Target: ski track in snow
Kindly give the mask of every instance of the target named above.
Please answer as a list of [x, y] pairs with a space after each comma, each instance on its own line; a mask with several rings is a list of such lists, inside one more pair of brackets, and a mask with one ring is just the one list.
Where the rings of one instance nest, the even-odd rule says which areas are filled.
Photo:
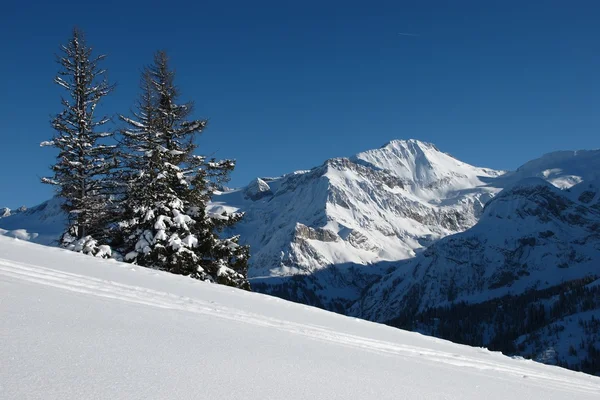
[[[600, 394], [597, 385], [587, 383], [583, 380], [551, 373], [540, 372], [530, 368], [523, 368], [511, 365], [503, 365], [493, 361], [486, 361], [451, 353], [385, 341], [376, 340], [331, 330], [320, 326], [297, 323], [250, 313], [222, 306], [215, 303], [176, 295], [169, 293], [61, 271], [35, 265], [0, 259], [0, 276], [58, 288], [73, 292], [160, 308], [195, 313], [271, 329], [276, 329], [316, 340], [328, 342], [386, 355], [410, 358], [416, 361], [445, 364], [451, 367], [470, 368], [478, 370], [495, 371], [505, 374], [529, 379], [543, 386], [583, 393]], [[482, 349], [481, 354], [493, 355], [486, 350]]]

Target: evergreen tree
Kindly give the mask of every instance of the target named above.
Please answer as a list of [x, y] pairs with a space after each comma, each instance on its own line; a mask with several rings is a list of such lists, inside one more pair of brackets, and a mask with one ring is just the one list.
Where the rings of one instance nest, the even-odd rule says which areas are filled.
[[115, 164], [115, 146], [106, 144], [104, 140], [113, 134], [101, 128], [110, 120], [106, 117], [98, 118], [95, 114], [99, 102], [115, 88], [106, 81], [105, 70], [100, 68], [99, 63], [106, 57], [102, 55], [92, 57], [92, 48], [87, 46], [82, 32], [75, 27], [72, 37], [66, 45], [61, 46], [62, 56], [56, 57], [61, 69], [53, 81], [67, 92], [68, 96], [62, 98], [63, 111], [56, 115], [51, 122], [55, 132], [52, 140], [43, 142], [41, 146], [52, 146], [58, 149], [57, 163], [51, 166], [54, 176], [42, 178], [42, 182], [56, 186], [58, 196], [64, 199], [63, 208], [68, 216], [68, 225], [61, 241], [63, 246], [76, 250], [103, 256], [108, 254], [105, 247], [100, 248], [96, 240], [106, 237], [106, 216], [111, 209], [110, 196], [113, 185], [108, 177]]
[[126, 260], [140, 265], [228, 285], [248, 289], [247, 272], [249, 248], [238, 244], [239, 237], [221, 238], [223, 229], [231, 226], [241, 219], [242, 215], [238, 213], [214, 215], [207, 212], [207, 206], [214, 192], [226, 181], [235, 164], [232, 160], [217, 161], [193, 154], [197, 147], [193, 139], [205, 129], [207, 120], [188, 120], [192, 107], [191, 103], [177, 104], [178, 91], [174, 83], [174, 72], [169, 69], [166, 53], [158, 51], [155, 55], [153, 64], [143, 70], [141, 82], [141, 94], [131, 117], [119, 116], [128, 127], [121, 131], [124, 149], [121, 157], [123, 161], [126, 190], [123, 205], [124, 216], [121, 225], [121, 247]]

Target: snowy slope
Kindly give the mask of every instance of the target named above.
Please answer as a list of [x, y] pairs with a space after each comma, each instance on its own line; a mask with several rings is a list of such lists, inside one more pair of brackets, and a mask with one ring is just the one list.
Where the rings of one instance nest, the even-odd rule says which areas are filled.
[[483, 349], [463, 346], [343, 316], [265, 296], [110, 261], [105, 261], [0, 236], [0, 360], [0, 399], [199, 399], [349, 399], [482, 399], [597, 399], [600, 395], [600, 378], [523, 360], [511, 359]]
[[578, 151], [559, 151], [546, 154], [539, 158], [526, 163], [515, 171], [508, 174], [504, 177], [507, 181], [515, 182], [521, 179], [532, 177], [536, 177], [543, 178], [559, 188], [568, 188], [578, 183], [585, 181], [593, 181], [600, 178], [600, 150], [580, 150]]

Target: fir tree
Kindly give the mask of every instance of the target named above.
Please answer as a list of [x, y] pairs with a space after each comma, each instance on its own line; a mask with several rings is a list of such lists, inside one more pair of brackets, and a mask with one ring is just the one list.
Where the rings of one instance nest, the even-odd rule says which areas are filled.
[[[98, 254], [99, 246], [95, 239], [103, 239], [106, 235], [106, 215], [111, 210], [110, 195], [113, 185], [108, 177], [116, 162], [115, 146], [106, 144], [105, 139], [112, 137], [112, 132], [101, 129], [110, 119], [96, 116], [96, 109], [101, 100], [115, 88], [106, 81], [105, 70], [99, 66], [105, 55], [92, 56], [92, 48], [87, 46], [82, 32], [75, 27], [72, 37], [66, 45], [61, 46], [62, 55], [56, 57], [61, 69], [53, 81], [69, 94], [61, 100], [64, 110], [55, 116], [51, 122], [55, 132], [52, 140], [43, 142], [41, 146], [52, 146], [58, 149], [57, 163], [51, 166], [54, 176], [43, 178], [41, 182], [57, 186], [57, 196], [64, 199], [63, 208], [68, 216], [68, 226], [61, 240], [63, 246], [88, 253]], [[105, 247], [99, 252], [103, 256], [108, 255]]]
[[141, 95], [131, 117], [119, 116], [128, 127], [121, 131], [124, 150], [121, 156], [125, 170], [126, 193], [123, 202], [124, 217], [121, 226], [121, 246], [126, 261], [195, 278], [248, 289], [247, 270], [249, 248], [238, 244], [239, 237], [220, 238], [224, 228], [231, 226], [240, 220], [242, 215], [237, 213], [216, 215], [208, 213], [207, 206], [214, 192], [226, 181], [235, 164], [232, 160], [217, 161], [193, 154], [197, 147], [193, 139], [204, 130], [208, 121], [188, 119], [192, 111], [192, 103], [177, 104], [178, 91], [174, 83], [174, 72], [169, 69], [167, 55], [163, 52], [156, 52], [153, 64], [143, 70], [141, 82]]

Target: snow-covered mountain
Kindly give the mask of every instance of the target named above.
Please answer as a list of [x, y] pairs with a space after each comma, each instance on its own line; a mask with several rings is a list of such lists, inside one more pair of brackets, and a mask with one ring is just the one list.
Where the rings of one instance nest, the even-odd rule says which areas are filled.
[[31, 208], [22, 207], [13, 211], [7, 208], [7, 212], [0, 218], [0, 235], [18, 238], [23, 240], [27, 240], [46, 245], [51, 245], [57, 242], [58, 238], [62, 232], [67, 219], [61, 208], [61, 200], [54, 198], [51, 199]]
[[0, 237], [0, 336], [0, 398], [7, 400], [28, 399], [241, 399], [397, 399], [401, 398], [444, 399], [597, 399], [600, 395], [600, 378], [520, 359], [513, 359], [484, 349], [465, 346], [348, 317], [258, 294], [157, 271]]
[[528, 290], [542, 290], [564, 282], [600, 273], [600, 185], [584, 182], [564, 191], [539, 178], [529, 178], [505, 189], [487, 204], [478, 223], [467, 231], [441, 239], [416, 257], [409, 260], [372, 287], [363, 299], [360, 314], [374, 320], [385, 321], [394, 318], [399, 309], [404, 308], [407, 301], [404, 297], [420, 293], [416, 311], [453, 302], [479, 302], [513, 293], [522, 293]]
[[506, 174], [505, 178], [509, 181], [514, 183], [521, 179], [532, 177], [538, 177], [548, 181], [558, 188], [565, 189], [584, 181], [593, 181], [600, 178], [600, 150], [581, 150], [577, 151], [559, 151], [547, 154], [537, 159], [528, 162], [513, 172]]
[[255, 288], [295, 300], [339, 310], [358, 298], [365, 287], [380, 275], [389, 262], [414, 257], [416, 253], [439, 238], [465, 230], [476, 222], [486, 201], [501, 189], [490, 184], [504, 172], [470, 166], [440, 151], [434, 145], [413, 140], [395, 140], [378, 149], [360, 153], [353, 157], [332, 159], [309, 171], [302, 171], [276, 178], [264, 178], [253, 181], [245, 188], [224, 193], [214, 200], [214, 207], [234, 207], [247, 213], [245, 219], [236, 229], [252, 247], [250, 274]]

